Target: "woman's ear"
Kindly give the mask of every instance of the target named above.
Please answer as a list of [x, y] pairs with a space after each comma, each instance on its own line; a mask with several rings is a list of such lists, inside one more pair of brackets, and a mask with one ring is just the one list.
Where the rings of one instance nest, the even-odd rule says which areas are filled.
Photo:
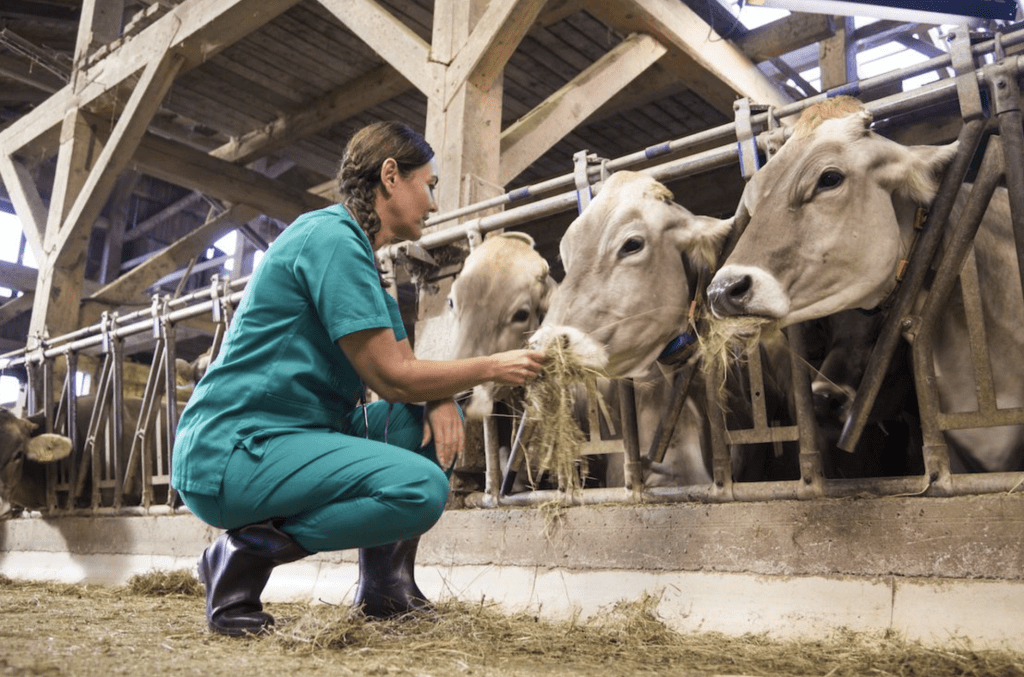
[[397, 162], [394, 158], [389, 157], [382, 163], [380, 176], [381, 182], [385, 187], [393, 185], [397, 180], [399, 173]]

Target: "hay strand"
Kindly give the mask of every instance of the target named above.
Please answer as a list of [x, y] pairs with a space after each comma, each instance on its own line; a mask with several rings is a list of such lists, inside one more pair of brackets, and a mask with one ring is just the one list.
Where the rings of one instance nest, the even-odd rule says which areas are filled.
[[575, 415], [577, 394], [584, 391], [588, 399], [606, 409], [597, 386], [597, 379], [603, 376], [602, 372], [584, 365], [562, 341], [551, 341], [545, 348], [546, 361], [540, 377], [526, 388], [526, 418], [532, 422], [532, 431], [524, 450], [531, 483], [537, 480], [532, 476], [533, 468], [556, 475], [560, 488], [572, 496], [582, 488], [580, 466], [581, 446], [586, 440]]
[[162, 571], [155, 570], [146, 573], [133, 575], [127, 582], [126, 587], [129, 593], [137, 595], [158, 597], [178, 595], [183, 596], [205, 596], [204, 588], [197, 578], [190, 572], [186, 570]]

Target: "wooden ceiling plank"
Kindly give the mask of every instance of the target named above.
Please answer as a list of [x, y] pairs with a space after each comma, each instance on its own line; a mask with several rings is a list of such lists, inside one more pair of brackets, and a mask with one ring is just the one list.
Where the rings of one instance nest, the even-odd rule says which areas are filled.
[[47, 215], [47, 209], [38, 191], [36, 184], [27, 167], [14, 158], [0, 153], [0, 176], [7, 191], [22, 226], [23, 232], [37, 262], [43, 260], [43, 240]]
[[666, 53], [667, 48], [650, 35], [636, 34], [630, 36], [533, 110], [502, 133], [501, 172], [501, 184], [507, 184], [561, 139], [612, 98], [624, 87]]
[[491, 0], [484, 13], [477, 22], [467, 40], [458, 50], [445, 74], [445, 103], [446, 107], [464, 82], [470, 80], [482, 91], [488, 91], [502, 72], [507, 62], [533, 24], [545, 4], [545, 0]]
[[320, 99], [305, 105], [290, 115], [283, 115], [264, 127], [257, 129], [214, 150], [210, 155], [230, 162], [245, 164], [329, 127], [370, 107], [388, 100], [410, 89], [413, 85], [390, 65], [384, 65], [349, 82]]
[[785, 94], [766, 76], [761, 73], [747, 56], [734, 45], [720, 36], [690, 8], [678, 0], [596, 0], [587, 8], [607, 25], [629, 32], [646, 32], [657, 38], [664, 44], [679, 50], [739, 96], [749, 97], [756, 103], [779, 106], [792, 102], [791, 98]]
[[321, 5], [335, 16], [341, 23], [367, 43], [372, 50], [396, 69], [410, 82], [429, 97], [437, 96], [439, 84], [435, 75], [435, 70], [430, 65], [430, 45], [373, 0], [317, 0]]
[[105, 58], [83, 70], [80, 78], [84, 85], [77, 94], [71, 86], [65, 86], [39, 106], [0, 132], [0, 151], [13, 153], [49, 133], [63, 121], [66, 111], [73, 105], [85, 107], [120, 84], [138, 70], [138, 64], [151, 62], [169, 49], [185, 57], [182, 73], [198, 66], [239, 39], [256, 30], [300, 0], [190, 0], [181, 4], [133, 38], [125, 41]]
[[43, 68], [32, 68], [25, 61], [0, 53], [0, 75], [7, 77], [44, 92], [51, 94], [57, 91], [66, 85], [67, 81]]

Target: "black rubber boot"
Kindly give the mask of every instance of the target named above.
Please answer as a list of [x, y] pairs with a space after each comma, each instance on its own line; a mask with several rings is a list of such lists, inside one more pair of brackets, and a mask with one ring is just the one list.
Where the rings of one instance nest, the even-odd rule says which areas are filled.
[[274, 624], [273, 616], [263, 611], [260, 596], [275, 566], [300, 559], [311, 554], [278, 528], [279, 521], [269, 521], [226, 531], [206, 549], [200, 558], [198, 568], [200, 579], [206, 588], [208, 625], [209, 631], [232, 636], [263, 632]]
[[414, 562], [419, 541], [418, 537], [380, 546], [359, 549], [359, 580], [353, 606], [360, 607], [365, 615], [376, 618], [391, 618], [414, 611], [427, 610], [432, 607], [414, 581]]

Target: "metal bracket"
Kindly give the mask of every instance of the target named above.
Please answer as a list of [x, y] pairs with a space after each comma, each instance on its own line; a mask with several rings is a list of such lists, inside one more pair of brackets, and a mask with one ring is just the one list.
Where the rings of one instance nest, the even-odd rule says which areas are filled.
[[760, 167], [757, 144], [752, 125], [751, 118], [753, 113], [767, 112], [768, 106], [752, 104], [749, 98], [743, 97], [734, 102], [735, 121], [736, 133], [738, 144], [738, 152], [741, 174], [745, 180], [749, 180]]
[[956, 82], [962, 118], [965, 122], [986, 117], [981, 97], [980, 89], [975, 71], [976, 66], [971, 46], [970, 28], [966, 25], [962, 25], [949, 34], [951, 62], [956, 74]]
[[591, 166], [600, 165], [600, 177], [597, 183], [605, 181], [610, 175], [607, 166], [607, 159], [599, 158], [596, 154], [592, 154], [585, 150], [581, 150], [574, 154], [573, 158], [574, 168], [574, 176], [576, 189], [578, 213], [582, 213], [592, 200], [594, 196], [593, 186], [590, 181], [589, 170]]

